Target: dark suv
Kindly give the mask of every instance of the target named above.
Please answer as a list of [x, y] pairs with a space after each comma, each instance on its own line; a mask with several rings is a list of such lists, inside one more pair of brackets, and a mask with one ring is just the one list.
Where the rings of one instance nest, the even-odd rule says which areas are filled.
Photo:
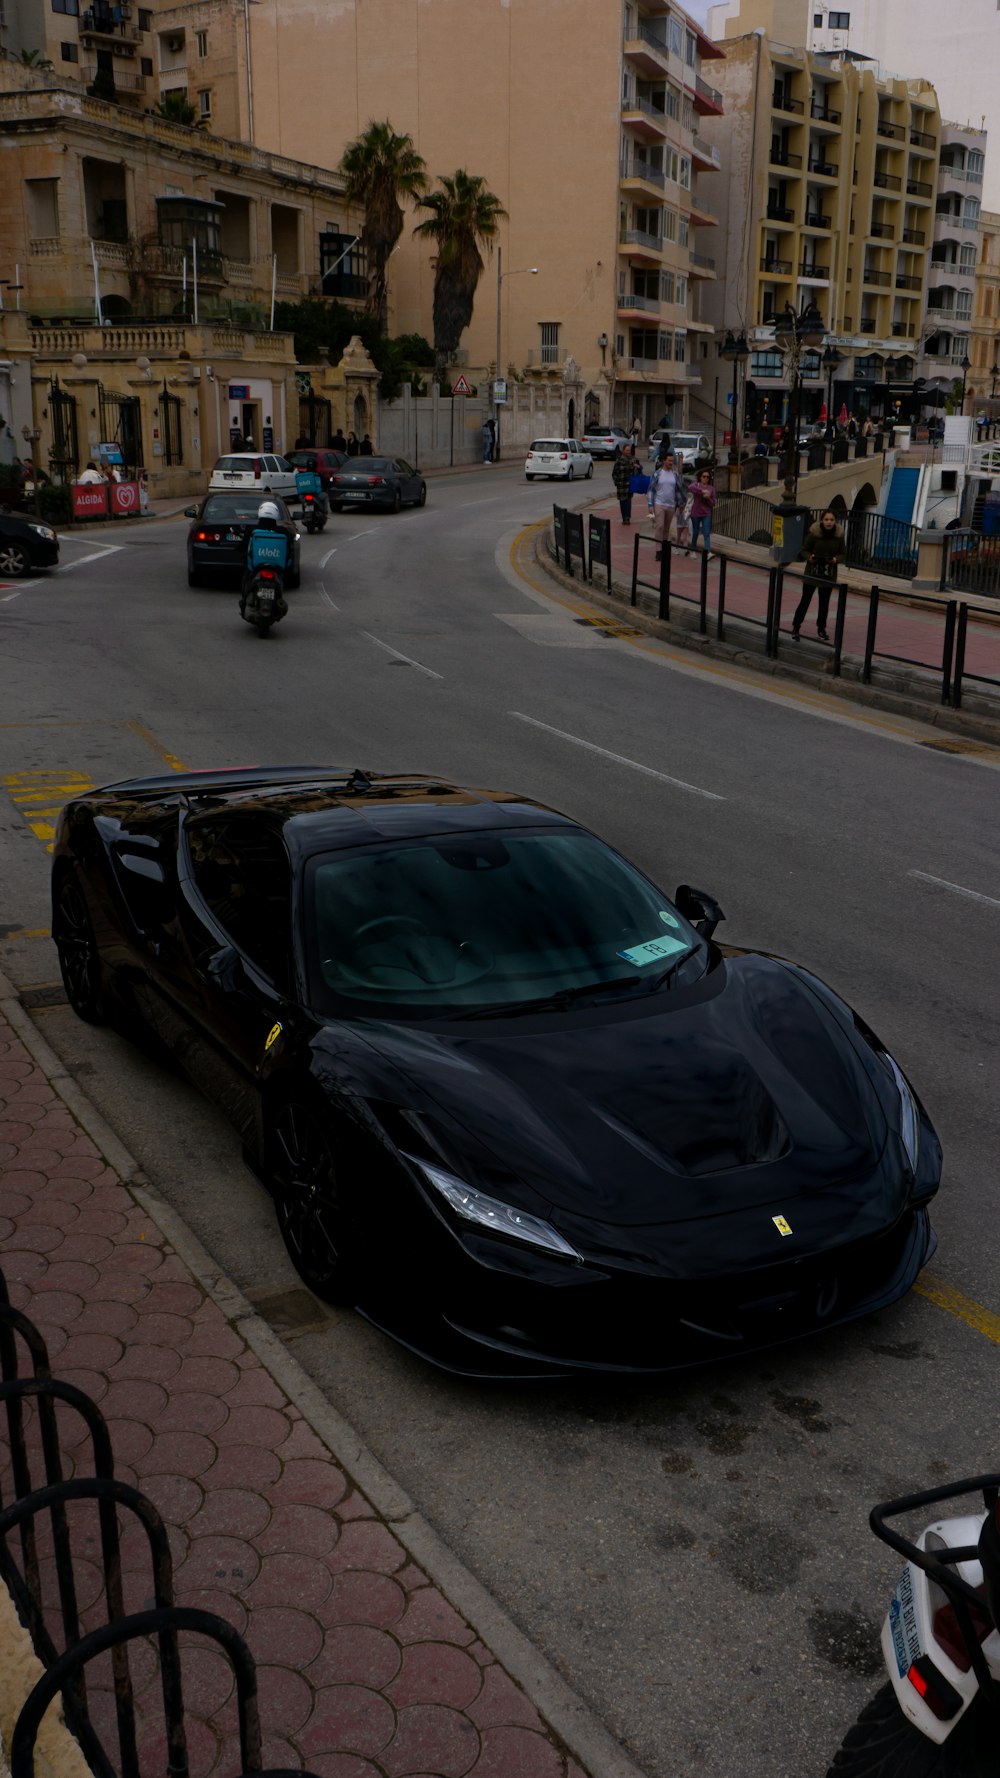
[[287, 454], [288, 460], [297, 470], [312, 471], [319, 474], [325, 491], [329, 493], [332, 478], [346, 460], [346, 454], [327, 447], [310, 447], [293, 450]]

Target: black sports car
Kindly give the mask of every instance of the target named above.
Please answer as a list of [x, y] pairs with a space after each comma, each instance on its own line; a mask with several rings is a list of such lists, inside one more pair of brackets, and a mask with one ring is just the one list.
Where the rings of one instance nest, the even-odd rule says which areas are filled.
[[664, 1370], [736, 1354], [846, 1322], [903, 1296], [935, 1246], [926, 1208], [940, 1181], [941, 1151], [931, 1123], [897, 1064], [856, 1014], [808, 971], [775, 957], [718, 946], [712, 935], [722, 913], [706, 893], [681, 887], [672, 900], [593, 834], [538, 803], [428, 779], [316, 768], [261, 768], [127, 780], [69, 804], [60, 818], [53, 867], [53, 930], [69, 1000], [86, 1020], [122, 1011], [148, 1025], [238, 1128], [249, 1163], [273, 1193], [282, 1234], [300, 1274], [318, 1295], [355, 1305], [376, 1324], [431, 1360], [467, 1375], [527, 1376], [584, 1369]]
[[38, 568], [52, 566], [58, 563], [60, 550], [58, 535], [52, 526], [39, 519], [22, 517], [8, 513], [0, 513], [0, 579], [23, 577]]
[[292, 552], [292, 568], [285, 585], [293, 589], [300, 585], [300, 546], [298, 529], [285, 503], [278, 495], [236, 490], [208, 493], [201, 503], [184, 509], [185, 515], [192, 518], [187, 540], [188, 586], [201, 586], [209, 579], [223, 574], [232, 580], [242, 576], [246, 560], [247, 540], [256, 523], [260, 506], [266, 499], [278, 507], [279, 528], [286, 533]]

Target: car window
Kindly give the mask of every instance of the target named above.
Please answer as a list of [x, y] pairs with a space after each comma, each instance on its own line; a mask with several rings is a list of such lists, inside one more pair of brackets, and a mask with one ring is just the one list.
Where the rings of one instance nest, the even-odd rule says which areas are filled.
[[294, 466], [289, 460], [282, 456], [276, 456], [273, 460], [278, 469], [285, 472], [293, 471]]
[[414, 468], [404, 459], [398, 457], [395, 461], [395, 465], [396, 469], [405, 475], [411, 475], [415, 473]]
[[314, 472], [318, 466], [318, 453], [299, 451], [293, 453], [290, 459], [291, 464], [295, 467]]
[[291, 869], [281, 838], [260, 817], [243, 813], [189, 818], [184, 829], [188, 855], [196, 887], [215, 918], [237, 948], [271, 980], [284, 987], [289, 986], [291, 950]]
[[372, 473], [385, 474], [392, 473], [396, 466], [393, 460], [373, 457], [352, 461], [350, 466], [352, 473], [364, 475]]
[[531, 452], [560, 452], [566, 450], [569, 442], [565, 440], [542, 440], [534, 441], [529, 448]]
[[666, 968], [703, 952], [703, 940], [651, 883], [594, 837], [577, 831], [538, 831], [450, 835], [311, 859], [306, 875], [305, 918], [313, 984], [319, 1003], [335, 1013], [390, 1007], [424, 1012], [489, 1008], [620, 978], [655, 977]]
[[218, 459], [215, 465], [216, 471], [235, 471], [247, 467], [248, 459], [234, 456], [223, 456]]

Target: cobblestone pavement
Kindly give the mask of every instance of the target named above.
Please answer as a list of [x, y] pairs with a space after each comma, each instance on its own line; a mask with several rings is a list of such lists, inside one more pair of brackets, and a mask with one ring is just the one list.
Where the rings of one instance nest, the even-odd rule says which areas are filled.
[[[144, 1491], [166, 1520], [174, 1557], [176, 1601], [218, 1612], [244, 1633], [258, 1666], [265, 1767], [303, 1767], [328, 1778], [586, 1778], [520, 1688], [406, 1551], [124, 1185], [116, 1177], [7, 1023], [0, 1019], [0, 1261], [13, 1303], [35, 1321], [47, 1340], [55, 1374], [81, 1387], [98, 1403], [110, 1429], [118, 1477]], [[205, 1646], [184, 1653], [192, 1778], [239, 1769], [232, 1682], [226, 1662]], [[149, 1560], [143, 1541], [128, 1528], [122, 1541], [126, 1609], [150, 1604]], [[137, 1675], [146, 1751], [158, 1745], [155, 1661], [143, 1645]], [[94, 1627], [100, 1576], [85, 1543], [76, 1564], [88, 1627]], [[66, 1419], [64, 1443], [84, 1457], [78, 1421]], [[9, 1499], [9, 1476], [3, 1473], [0, 1497]]]

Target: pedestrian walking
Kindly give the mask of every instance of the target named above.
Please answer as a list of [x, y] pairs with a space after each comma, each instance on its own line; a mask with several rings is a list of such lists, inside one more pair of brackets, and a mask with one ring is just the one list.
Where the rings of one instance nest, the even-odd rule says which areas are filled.
[[347, 451], [347, 441], [342, 429], [339, 425], [331, 440], [330, 448], [340, 452], [345, 455]]
[[359, 449], [359, 454], [363, 456], [374, 456], [374, 448], [369, 434], [365, 433], [361, 442]]
[[633, 451], [637, 455], [642, 432], [642, 428], [639, 416], [635, 415], [630, 429]]
[[717, 495], [710, 468], [700, 470], [691, 489], [690, 500], [691, 548], [695, 549], [701, 534], [706, 555], [710, 557], [711, 529]]
[[875, 427], [872, 419], [869, 414], [864, 421], [861, 429], [862, 437], [866, 439], [871, 438], [875, 432]]
[[792, 618], [792, 639], [799, 640], [801, 626], [815, 593], [817, 597], [817, 634], [820, 640], [828, 642], [827, 621], [830, 601], [838, 564], [844, 549], [844, 534], [833, 511], [828, 508], [808, 530], [803, 548], [806, 561], [806, 574], [801, 597]]
[[612, 477], [620, 508], [622, 524], [630, 525], [632, 498], [631, 482], [636, 463], [633, 447], [626, 444], [614, 461], [612, 467]]
[[648, 510], [653, 519], [655, 537], [659, 546], [656, 552], [656, 560], [661, 559], [663, 542], [670, 540], [673, 526], [686, 501], [686, 490], [673, 453], [669, 451], [659, 459], [650, 483], [647, 498]]
[[482, 433], [482, 460], [484, 464], [491, 464], [493, 460], [495, 437], [495, 424], [492, 418], [488, 418], [483, 422]]
[[360, 443], [354, 431], [352, 430], [348, 432], [346, 442], [346, 452], [349, 457], [357, 457], [360, 453]]

